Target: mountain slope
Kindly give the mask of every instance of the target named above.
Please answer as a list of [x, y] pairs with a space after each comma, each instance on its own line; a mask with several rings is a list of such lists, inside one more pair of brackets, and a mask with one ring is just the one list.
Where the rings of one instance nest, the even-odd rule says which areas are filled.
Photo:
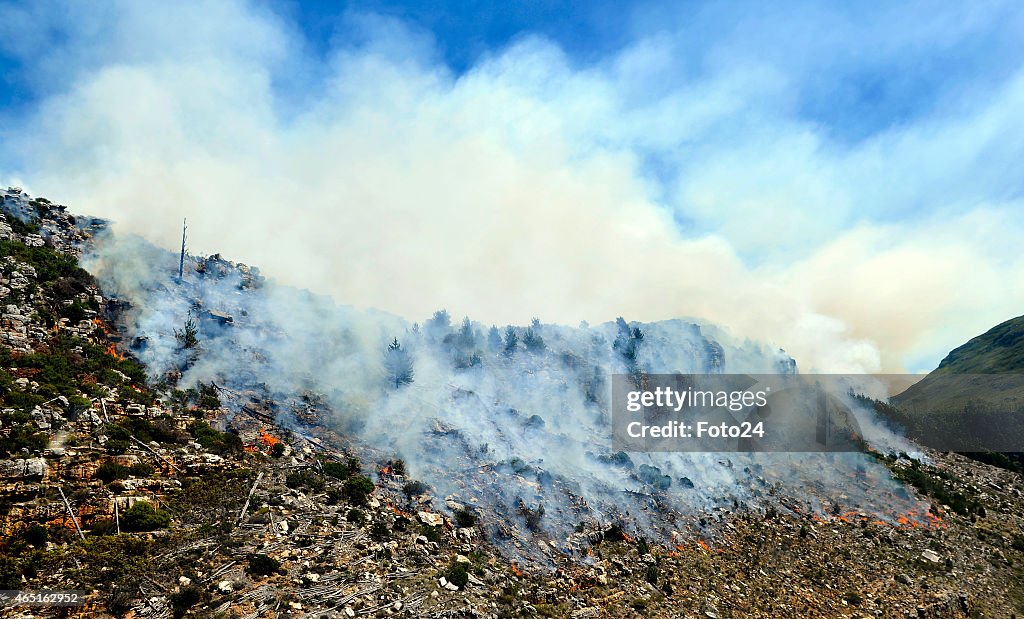
[[940, 363], [934, 374], [969, 373], [985, 374], [990, 373], [1024, 372], [1024, 315], [1003, 322], [951, 351]]
[[899, 410], [891, 411], [889, 416], [905, 427], [909, 436], [933, 448], [964, 452], [1023, 452], [1024, 420], [1024, 315], [1004, 322], [951, 351], [933, 372], [890, 400]]

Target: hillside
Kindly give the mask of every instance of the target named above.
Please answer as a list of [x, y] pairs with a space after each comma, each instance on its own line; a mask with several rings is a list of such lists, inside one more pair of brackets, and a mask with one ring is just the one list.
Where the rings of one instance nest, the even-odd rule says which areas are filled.
[[1015, 372], [1024, 373], [1024, 315], [1003, 322], [951, 351], [940, 363], [934, 373], [938, 375], [945, 374], [986, 374]]
[[969, 452], [1024, 452], [1024, 330], [1024, 317], [1018, 317], [1000, 324], [951, 351], [933, 372], [889, 401], [897, 408], [887, 411], [889, 418], [906, 428], [908, 435], [931, 447], [948, 451]]
[[[0, 364], [0, 589], [83, 590], [87, 605], [79, 608], [0, 608], [0, 616], [167, 617], [708, 617], [866, 616], [943, 618], [1009, 615], [1024, 608], [1024, 484], [1016, 474], [942, 454], [768, 454], [763, 457], [605, 453], [600, 438], [574, 435], [579, 396], [600, 398], [599, 390], [576, 392], [573, 385], [599, 383], [599, 359], [642, 373], [660, 363], [707, 371], [737, 363], [790, 366], [777, 351], [715, 339], [693, 323], [615, 323], [579, 330], [540, 324], [510, 328], [496, 344], [472, 322], [455, 327], [438, 318], [400, 332], [403, 345], [362, 348], [359, 339], [402, 323], [391, 317], [330, 322], [345, 312], [263, 283], [255, 269], [214, 257], [192, 258], [184, 283], [152, 272], [148, 289], [126, 278], [143, 254], [96, 253], [105, 224], [9, 189], [0, 205]], [[299, 357], [281, 355], [305, 338], [328, 350], [344, 376], [371, 377], [369, 385], [349, 379], [341, 394], [327, 391], [315, 364], [285, 366]], [[382, 441], [366, 431], [390, 423]], [[231, 360], [231, 375], [222, 370], [219, 359]]]

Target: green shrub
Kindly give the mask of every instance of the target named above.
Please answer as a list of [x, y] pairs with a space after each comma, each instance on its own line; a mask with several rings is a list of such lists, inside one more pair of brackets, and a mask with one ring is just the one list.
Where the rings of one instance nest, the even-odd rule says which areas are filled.
[[355, 505], [362, 505], [366, 503], [369, 496], [373, 491], [375, 487], [371, 479], [361, 475], [355, 475], [344, 482], [343, 491], [348, 500]]
[[649, 583], [653, 585], [657, 585], [658, 581], [659, 573], [659, 568], [655, 565], [651, 565], [646, 568], [645, 575], [645, 580]]
[[336, 505], [341, 502], [344, 497], [343, 493], [340, 489], [333, 487], [329, 487], [326, 492], [326, 499], [325, 501], [327, 505]]
[[85, 319], [89, 308], [79, 300], [76, 299], [72, 304], [62, 309], [61, 312], [62, 317], [68, 318], [72, 324], [76, 324]]
[[347, 464], [339, 462], [323, 462], [322, 465], [323, 473], [328, 476], [338, 479], [345, 480], [349, 478], [353, 473]]
[[445, 572], [444, 575], [447, 580], [460, 588], [464, 587], [468, 583], [469, 575], [464, 565], [456, 561], [453, 561]]
[[296, 489], [303, 488], [307, 488], [313, 491], [322, 491], [326, 486], [325, 481], [320, 477], [308, 471], [295, 471], [286, 475], [285, 484], [288, 488]]
[[268, 576], [277, 572], [280, 568], [280, 562], [277, 560], [265, 554], [256, 554], [250, 556], [246, 570], [249, 574], [257, 576]]
[[49, 534], [49, 530], [45, 525], [36, 524], [31, 526], [24, 532], [23, 537], [26, 542], [37, 547], [45, 547]]
[[128, 477], [130, 473], [130, 469], [112, 460], [106, 460], [96, 469], [95, 477], [99, 479], [105, 483], [109, 483], [117, 479], [124, 479]]
[[357, 508], [351, 508], [346, 515], [346, 520], [355, 524], [361, 526], [365, 524], [367, 518], [365, 513], [361, 510]]
[[21, 584], [20, 571], [17, 562], [14, 558], [6, 556], [0, 556], [0, 589], [7, 590], [14, 590], [19, 589]]
[[27, 449], [31, 452], [36, 452], [45, 448], [49, 442], [49, 436], [27, 423], [23, 423], [12, 427], [8, 436], [0, 438], [0, 455], [16, 454], [23, 449]]
[[383, 519], [378, 518], [371, 524], [370, 533], [371, 538], [377, 541], [383, 541], [389, 539], [392, 533]]
[[403, 486], [403, 492], [409, 498], [420, 495], [426, 492], [429, 488], [426, 484], [420, 481], [410, 481]]
[[104, 447], [108, 453], [115, 455], [120, 455], [126, 453], [132, 444], [128, 440], [118, 439], [109, 439], [104, 443]]
[[443, 539], [439, 527], [433, 526], [425, 525], [421, 527], [421, 533], [429, 542], [440, 543]]
[[469, 510], [461, 509], [455, 511], [455, 519], [456, 523], [459, 527], [466, 528], [474, 526], [477, 521], [477, 516]]
[[197, 420], [191, 424], [189, 430], [199, 444], [205, 449], [214, 453], [222, 454], [240, 451], [242, 446], [241, 438], [236, 434], [228, 432], [220, 432], [211, 427], [208, 423], [202, 420]]
[[156, 529], [165, 528], [170, 524], [170, 514], [162, 510], [155, 508], [149, 503], [145, 501], [139, 501], [126, 511], [121, 518], [122, 526], [122, 530], [127, 531], [151, 531]]
[[193, 585], [182, 588], [170, 596], [169, 601], [175, 618], [182, 618], [187, 612], [191, 608], [201, 600], [202, 596], [202, 591]]

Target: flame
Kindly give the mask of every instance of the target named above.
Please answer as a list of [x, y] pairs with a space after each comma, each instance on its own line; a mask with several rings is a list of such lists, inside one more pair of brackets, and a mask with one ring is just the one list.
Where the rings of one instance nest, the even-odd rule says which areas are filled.
[[703, 540], [696, 540], [700, 547], [709, 552], [713, 551], [712, 550], [710, 546]]
[[257, 453], [258, 451], [257, 447], [254, 445], [245, 445], [243, 448], [246, 452], [251, 453]]
[[271, 447], [281, 442], [281, 440], [273, 436], [264, 430], [261, 433], [261, 440], [262, 444], [268, 447]]
[[510, 565], [511, 571], [518, 577], [523, 577], [527, 575], [526, 572], [519, 569], [515, 561], [512, 561]]
[[118, 360], [123, 360], [125, 359], [124, 355], [123, 355], [118, 352], [114, 343], [109, 343], [106, 349], [106, 353], [111, 356]]

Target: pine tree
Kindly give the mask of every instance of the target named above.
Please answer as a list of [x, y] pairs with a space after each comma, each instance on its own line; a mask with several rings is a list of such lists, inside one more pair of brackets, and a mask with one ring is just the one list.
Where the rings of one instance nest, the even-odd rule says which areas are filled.
[[175, 337], [183, 348], [188, 349], [194, 348], [199, 344], [198, 336], [198, 327], [192, 315], [190, 310], [182, 330], [174, 330]]
[[492, 325], [488, 332], [488, 346], [493, 351], [497, 351], [501, 349], [503, 345], [502, 338], [500, 332], [496, 326]]
[[509, 356], [513, 355], [518, 345], [518, 336], [515, 330], [512, 326], [508, 326], [505, 333], [504, 348], [504, 353]]
[[396, 337], [388, 346], [385, 352], [384, 365], [390, 385], [391, 384], [396, 388], [413, 382], [413, 368], [412, 361], [407, 351], [402, 348]]

